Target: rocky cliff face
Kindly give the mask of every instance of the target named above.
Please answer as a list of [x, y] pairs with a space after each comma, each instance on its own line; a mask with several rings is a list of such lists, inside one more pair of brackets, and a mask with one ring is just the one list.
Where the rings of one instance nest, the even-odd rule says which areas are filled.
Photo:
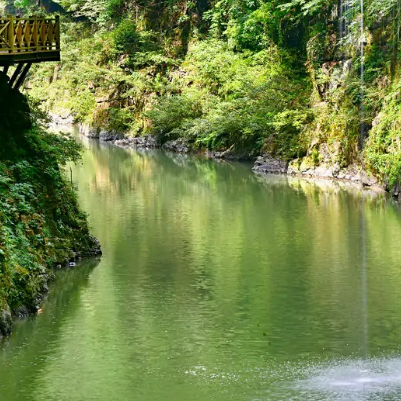
[[47, 285], [53, 274], [52, 268], [57, 264], [64, 264], [84, 256], [101, 255], [100, 246], [96, 239], [90, 236], [85, 215], [79, 210], [74, 189], [65, 179], [59, 165], [74, 156], [76, 145], [65, 138], [57, 137], [44, 131], [32, 117], [35, 113], [30, 109], [24, 96], [10, 88], [5, 76], [0, 73], [0, 254], [0, 335], [7, 335], [11, 332], [12, 315], [24, 315], [37, 312], [43, 295], [47, 290]]

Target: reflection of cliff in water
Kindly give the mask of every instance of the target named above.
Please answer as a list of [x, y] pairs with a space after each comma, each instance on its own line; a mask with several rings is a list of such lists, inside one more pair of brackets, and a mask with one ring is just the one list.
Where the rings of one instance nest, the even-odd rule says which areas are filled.
[[301, 177], [281, 175], [273, 175], [257, 174], [256, 176], [258, 181], [268, 187], [287, 186], [299, 193], [306, 195], [324, 196], [323, 194], [327, 195], [344, 196], [351, 196], [354, 200], [363, 199], [369, 202], [377, 201], [381, 202], [392, 201], [392, 198], [386, 193], [377, 191], [364, 187], [360, 184], [347, 181], [325, 179]]
[[[68, 304], [70, 309], [71, 304], [78, 303], [81, 291], [87, 286], [89, 278], [94, 268], [99, 264], [100, 260], [95, 258], [82, 261], [74, 268], [62, 268], [56, 272], [56, 278], [50, 287], [48, 295], [42, 304], [43, 313], [40, 317], [40, 325], [42, 325], [44, 320], [50, 319], [54, 321], [54, 320], [62, 317], [64, 307]], [[18, 319], [15, 323], [17, 331], [16, 336], [23, 335], [26, 326], [28, 326], [36, 320], [36, 317], [30, 317], [28, 322], [24, 319]]]
[[[0, 360], [12, 359], [13, 363], [8, 365], [0, 363], [0, 382], [1, 390], [0, 397], [2, 401], [1, 395], [17, 393], [20, 384], [18, 380], [1, 380], [7, 375], [11, 377], [22, 377], [28, 382], [36, 376], [46, 364], [46, 358], [51, 356], [54, 346], [58, 343], [60, 334], [66, 318], [75, 314], [82, 301], [81, 297], [83, 292], [88, 285], [92, 272], [99, 263], [99, 259], [88, 259], [80, 263], [74, 268], [62, 269], [56, 272], [56, 279], [50, 287], [48, 296], [42, 304], [43, 314], [15, 320], [14, 329], [11, 337], [4, 339], [1, 346]], [[24, 344], [25, 355], [18, 350], [18, 344]], [[27, 360], [32, 361], [28, 364], [23, 363]]]

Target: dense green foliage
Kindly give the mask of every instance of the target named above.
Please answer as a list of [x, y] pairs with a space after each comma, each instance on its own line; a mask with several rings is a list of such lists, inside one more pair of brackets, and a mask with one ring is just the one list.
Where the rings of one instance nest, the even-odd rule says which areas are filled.
[[0, 74], [0, 200], [0, 335], [8, 332], [10, 328], [9, 310], [22, 314], [36, 311], [42, 295], [52, 274], [51, 268], [57, 262], [61, 263], [69, 259], [72, 251], [84, 253], [93, 246], [88, 230], [85, 215], [79, 211], [75, 191], [71, 184], [66, 181], [60, 169], [69, 162], [79, 160], [80, 148], [76, 142], [66, 137], [47, 133], [38, 122], [39, 116], [30, 110], [24, 97], [10, 88], [5, 78]]
[[[40, 66], [31, 80], [31, 94], [36, 98], [45, 99], [44, 108], [58, 114], [72, 114], [77, 121], [112, 131], [123, 131], [130, 135], [155, 134], [162, 143], [183, 136], [194, 149], [232, 150], [252, 154], [266, 150], [285, 159], [303, 158], [310, 165], [317, 165], [328, 159], [321, 152], [322, 144], [330, 149], [330, 162], [344, 167], [354, 163], [361, 164], [392, 187], [401, 175], [401, 151], [399, 147], [399, 73], [400, 1], [365, 0], [363, 17], [359, 0], [267, 0], [256, 2], [252, 0], [230, 0], [210, 1], [174, 0], [159, 3], [148, 0], [58, 0], [66, 11], [63, 30], [63, 61], [59, 67]], [[364, 83], [361, 82], [361, 63], [364, 67]], [[365, 133], [362, 153], [361, 148], [361, 131]], [[361, 59], [361, 42], [365, 56]]]

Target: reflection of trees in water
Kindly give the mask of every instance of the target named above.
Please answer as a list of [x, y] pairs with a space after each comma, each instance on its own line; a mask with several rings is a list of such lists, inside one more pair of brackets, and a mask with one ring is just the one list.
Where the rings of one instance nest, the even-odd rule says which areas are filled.
[[9, 399], [19, 393], [21, 389], [21, 377], [26, 385], [33, 386], [31, 390], [25, 389], [28, 394], [33, 394], [35, 390], [34, 382], [47, 362], [47, 358], [52, 356], [54, 344], [58, 342], [58, 338], [65, 329], [65, 320], [73, 316], [80, 304], [82, 292], [87, 287], [91, 273], [99, 263], [99, 259], [88, 259], [80, 263], [73, 269], [67, 268], [57, 271], [55, 281], [50, 287], [49, 294], [42, 304], [43, 312], [40, 316], [17, 320], [14, 325], [15, 329], [11, 337], [5, 340], [0, 351], [0, 360], [4, 363], [0, 363], [1, 395]]
[[[54, 301], [55, 331], [51, 329], [52, 308], [45, 305], [43, 319], [49, 319], [49, 333], [38, 330], [36, 350], [41, 348], [41, 335], [54, 346], [44, 346], [37, 356], [47, 363], [39, 363], [41, 381], [31, 377], [37, 373], [36, 368], [22, 370], [24, 380], [31, 381], [35, 399], [48, 399], [61, 388], [73, 400], [87, 393], [98, 399], [112, 399], [116, 387], [121, 400], [143, 391], [151, 395], [177, 391], [177, 399], [183, 399], [183, 386], [194, 394], [204, 390], [219, 395], [222, 383], [230, 387], [230, 394], [242, 394], [252, 388], [278, 388], [285, 380], [285, 399], [290, 391], [287, 384], [311, 366], [319, 368], [309, 358], [365, 353], [398, 346], [401, 327], [397, 302], [401, 278], [399, 266], [401, 236], [399, 210], [386, 202], [339, 190], [323, 190], [315, 185], [289, 183], [285, 178], [267, 177], [263, 186], [247, 166], [215, 162], [191, 156], [180, 158], [168, 156], [158, 151], [141, 153], [110, 147], [91, 141], [85, 154], [83, 168], [76, 168], [73, 175], [79, 185], [81, 202], [89, 213], [95, 236], [100, 238], [104, 252], [101, 266], [93, 271], [87, 286], [87, 273], [77, 280], [68, 272], [59, 280], [67, 291]], [[210, 374], [240, 374], [238, 381], [223, 381]], [[184, 373], [188, 366], [198, 375], [188, 378]], [[298, 362], [306, 355], [309, 363]], [[27, 352], [27, 360], [36, 357]], [[77, 281], [79, 290], [72, 289]]]
[[361, 203], [361, 231], [360, 235], [361, 249], [361, 287], [362, 303], [361, 307], [362, 315], [363, 340], [362, 345], [362, 352], [364, 357], [367, 358], [369, 355], [369, 325], [368, 318], [369, 320], [368, 299], [368, 281], [367, 258], [367, 248], [366, 243], [367, 241], [366, 234], [365, 206], [362, 198]]
[[[99, 235], [115, 262], [123, 260], [129, 267], [124, 273], [135, 289], [127, 286], [123, 298], [146, 304], [153, 312], [154, 322], [147, 320], [143, 335], [150, 335], [168, 315], [174, 322], [178, 319], [188, 337], [196, 338], [199, 331], [212, 335], [214, 324], [223, 327], [232, 321], [227, 317], [240, 313], [243, 327], [249, 327], [247, 337], [252, 343], [264, 332], [268, 338], [265, 345], [268, 352], [292, 348], [294, 353], [303, 345], [299, 338], [313, 338], [315, 343], [325, 344], [328, 352], [343, 353], [348, 349], [360, 349], [364, 307], [360, 302], [364, 289], [361, 285], [360, 212], [364, 210], [366, 221], [367, 246], [367, 266], [378, 266], [375, 271], [376, 277], [383, 267], [383, 261], [374, 253], [377, 246], [389, 248], [374, 228], [384, 229], [383, 222], [388, 220], [396, 238], [400, 237], [399, 224], [390, 217], [398, 212], [382, 199], [363, 193], [352, 193], [338, 186], [324, 189], [318, 184], [284, 179], [266, 179], [267, 185], [262, 186], [246, 166], [227, 163], [218, 163], [197, 157], [165, 154], [159, 151], [145, 152], [126, 151], [92, 142], [90, 151], [85, 155], [85, 171], [80, 173], [80, 181], [96, 182], [91, 191], [80, 191], [88, 210], [96, 210], [92, 217], [103, 234]], [[381, 306], [383, 300], [373, 291], [374, 302]], [[215, 321], [209, 319], [208, 307], [215, 311]], [[401, 273], [393, 271], [395, 281], [399, 282]], [[181, 292], [179, 298], [172, 297], [178, 287]], [[397, 292], [387, 294], [389, 302]], [[161, 293], [166, 302], [160, 305]], [[154, 287], [156, 296], [147, 289]], [[367, 200], [361, 205], [361, 197]], [[401, 330], [397, 322], [396, 331]]]

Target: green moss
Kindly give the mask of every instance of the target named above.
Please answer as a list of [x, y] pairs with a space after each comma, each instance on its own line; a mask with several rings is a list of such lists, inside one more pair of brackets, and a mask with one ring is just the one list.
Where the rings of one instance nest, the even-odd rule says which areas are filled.
[[[401, 178], [401, 166], [398, 142], [399, 121], [399, 45], [400, 3], [396, 1], [366, 0], [364, 19], [364, 84], [361, 85], [360, 23], [361, 17], [358, 7], [349, 11], [347, 28], [339, 37], [338, 1], [331, 0], [273, 0], [266, 2], [241, 2], [230, 0], [214, 2], [174, 0], [162, 4], [145, 1], [142, 8], [126, 0], [105, 0], [102, 7], [94, 0], [59, 0], [73, 14], [83, 14], [87, 22], [73, 22], [64, 17], [62, 63], [56, 67], [46, 65], [37, 67], [31, 81], [33, 98], [42, 99], [44, 108], [55, 113], [69, 111], [77, 121], [130, 135], [154, 134], [162, 141], [183, 137], [195, 149], [204, 148], [252, 153], [265, 151], [289, 161], [311, 155], [314, 164], [336, 162], [342, 167], [357, 163], [362, 164], [391, 187]], [[319, 144], [326, 144], [331, 157], [318, 155], [314, 150], [316, 137]], [[361, 122], [365, 132], [364, 153], [361, 152]]]
[[35, 312], [52, 274], [52, 268], [55, 263], [65, 261], [72, 250], [83, 254], [93, 247], [93, 241], [90, 236], [85, 215], [79, 210], [75, 190], [64, 178], [62, 167], [69, 161], [75, 161], [79, 156], [79, 146], [69, 138], [50, 134], [43, 130], [32, 117], [35, 113], [31, 112], [24, 97], [10, 88], [4, 76], [0, 75], [0, 135], [1, 139], [0, 160], [0, 335], [9, 333], [10, 313], [26, 313]]
[[312, 156], [313, 157], [308, 156], [303, 158], [299, 168], [300, 171], [306, 171], [310, 169], [312, 169], [316, 167], [316, 161], [314, 157]]

